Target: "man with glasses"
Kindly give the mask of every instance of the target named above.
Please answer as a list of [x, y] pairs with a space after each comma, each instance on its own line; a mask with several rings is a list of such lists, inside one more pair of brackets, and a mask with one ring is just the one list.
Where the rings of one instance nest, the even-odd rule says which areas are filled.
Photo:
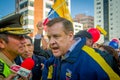
[[[7, 77], [11, 75], [11, 72], [9, 67], [14, 63], [14, 59], [23, 52], [24, 52], [24, 48], [23, 47], [25, 42], [24, 35], [31, 33], [31, 30], [27, 28], [25, 29], [22, 27], [23, 25], [22, 26], [23, 22], [23, 18], [21, 14], [17, 14], [13, 15], [4, 19], [0, 20], [0, 80], [4, 80], [6, 77], [6, 80], [13, 80], [12, 79], [12, 78], [10, 79], [10, 77]], [[13, 78], [16, 75], [12, 75]]]

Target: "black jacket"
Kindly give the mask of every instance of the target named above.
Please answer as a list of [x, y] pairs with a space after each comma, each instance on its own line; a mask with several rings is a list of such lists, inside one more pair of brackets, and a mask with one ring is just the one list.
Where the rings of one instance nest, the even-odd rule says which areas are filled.
[[40, 47], [41, 41], [41, 39], [34, 39], [34, 54], [38, 55], [43, 56], [47, 59], [51, 56], [52, 56], [52, 51], [50, 50], [44, 50]]

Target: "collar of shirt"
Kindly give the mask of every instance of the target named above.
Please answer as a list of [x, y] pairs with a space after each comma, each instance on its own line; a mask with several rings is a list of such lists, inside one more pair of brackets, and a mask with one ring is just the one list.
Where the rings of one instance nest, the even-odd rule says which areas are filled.
[[23, 60], [21, 56], [19, 56], [21, 62], [22, 64]]
[[63, 56], [62, 56], [61, 60], [63, 60], [69, 57], [70, 53], [81, 40], [80, 36], [79, 38], [74, 39], [77, 41], [69, 48], [69, 49], [65, 55]]

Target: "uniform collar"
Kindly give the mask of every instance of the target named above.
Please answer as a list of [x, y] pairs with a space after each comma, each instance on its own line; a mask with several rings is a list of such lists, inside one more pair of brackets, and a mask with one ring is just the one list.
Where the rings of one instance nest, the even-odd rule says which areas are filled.
[[64, 56], [62, 56], [62, 60], [63, 60], [69, 57], [70, 54], [75, 47], [81, 40], [81, 38], [75, 40], [77, 41], [72, 45]]
[[86, 44], [86, 38], [81, 38], [81, 40], [79, 40], [74, 48], [70, 53], [68, 58], [65, 59], [65, 61], [72, 63], [76, 62], [76, 61], [78, 58], [81, 52], [81, 48]]
[[11, 66], [13, 64], [11, 60], [7, 59], [9, 58], [7, 57], [1, 52], [0, 53], [0, 59], [1, 59], [9, 66]]

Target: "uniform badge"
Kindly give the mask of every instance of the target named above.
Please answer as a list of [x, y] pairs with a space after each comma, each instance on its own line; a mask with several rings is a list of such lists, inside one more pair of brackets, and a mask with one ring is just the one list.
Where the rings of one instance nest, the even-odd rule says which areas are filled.
[[72, 71], [68, 69], [66, 71], [66, 80], [70, 80], [72, 76]]

